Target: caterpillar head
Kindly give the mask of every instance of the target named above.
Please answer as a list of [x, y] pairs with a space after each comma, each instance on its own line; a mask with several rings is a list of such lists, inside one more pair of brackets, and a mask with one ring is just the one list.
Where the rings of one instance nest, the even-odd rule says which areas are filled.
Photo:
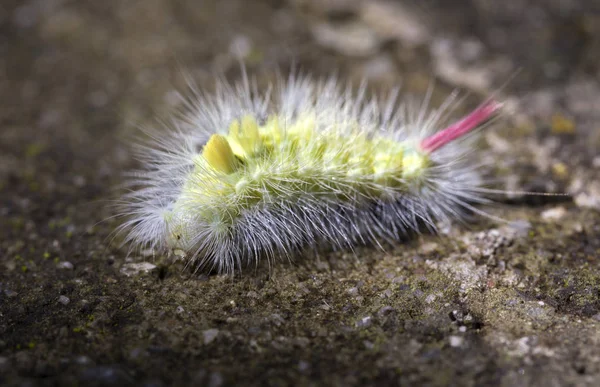
[[178, 249], [187, 251], [193, 246], [192, 239], [193, 241], [194, 231], [190, 226], [194, 224], [181, 208], [174, 207], [173, 209], [164, 215], [164, 218], [166, 226], [166, 245], [170, 250], [174, 250]]

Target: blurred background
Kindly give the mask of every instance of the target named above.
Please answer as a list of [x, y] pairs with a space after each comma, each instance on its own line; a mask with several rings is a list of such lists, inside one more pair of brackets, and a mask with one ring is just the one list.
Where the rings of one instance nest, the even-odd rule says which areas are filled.
[[[596, 1], [473, 0], [469, 1], [258, 0], [148, 1], [106, 2], [57, 0], [5, 1], [0, 7], [0, 46], [2, 143], [0, 174], [5, 179], [16, 171], [41, 174], [33, 185], [61, 187], [62, 178], [86, 182], [81, 188], [102, 190], [107, 183], [102, 177], [112, 178], [128, 161], [128, 149], [122, 147], [122, 139], [135, 132], [138, 125], [152, 125], [154, 117], [166, 117], [180, 101], [176, 94], [189, 92], [187, 77], [201, 89], [211, 89], [215, 74], [224, 74], [233, 81], [239, 78], [241, 61], [252, 75], [267, 82], [277, 72], [295, 68], [321, 77], [335, 73], [352, 82], [368, 80], [374, 93], [383, 93], [399, 84], [404, 92], [420, 95], [434, 82], [438, 104], [453, 90], [459, 89], [471, 98], [471, 105], [497, 91], [506, 99], [513, 122], [520, 129], [508, 128], [500, 135], [505, 138], [525, 133], [537, 135], [540, 145], [558, 159], [538, 161], [538, 169], [546, 171], [559, 161], [574, 164], [593, 162], [600, 136], [598, 131], [600, 54], [599, 7]], [[573, 170], [567, 169], [562, 178], [573, 178]], [[538, 182], [538, 189], [558, 190]], [[576, 148], [558, 145], [580, 141]], [[495, 137], [497, 150], [504, 144]], [[580, 183], [569, 192], [580, 191]], [[512, 189], [524, 187], [513, 183]]]
[[[585, 384], [600, 375], [599, 354], [584, 343], [599, 347], [598, 325], [583, 325], [575, 335], [567, 326], [578, 319], [599, 316], [599, 304], [584, 297], [598, 295], [598, 224], [600, 201], [600, 2], [588, 0], [197, 0], [131, 0], [123, 1], [65, 0], [3, 0], [0, 5], [0, 292], [0, 381], [24, 382], [123, 384], [144, 380], [152, 385], [194, 381], [216, 386], [237, 380], [281, 385], [322, 380], [343, 385], [379, 381], [444, 384], [444, 380], [540, 384], [552, 379]], [[558, 241], [553, 247], [541, 242], [536, 251], [549, 250], [556, 267], [540, 269], [506, 259], [495, 283], [515, 285], [506, 278], [525, 278], [525, 305], [553, 301], [564, 314], [560, 324], [550, 314], [527, 328], [525, 319], [506, 327], [483, 312], [509, 301], [471, 302], [453, 294], [428, 316], [427, 295], [416, 278], [432, 276], [423, 258], [407, 269], [404, 282], [421, 292], [410, 299], [396, 298], [392, 310], [402, 311], [408, 301], [419, 319], [381, 309], [385, 303], [375, 296], [391, 282], [389, 267], [399, 267], [406, 257], [364, 258], [371, 274], [371, 298], [357, 300], [365, 266], [342, 266], [335, 268], [283, 266], [274, 284], [266, 272], [234, 283], [227, 279], [203, 276], [200, 280], [181, 280], [179, 271], [160, 266], [152, 256], [132, 257], [108, 243], [115, 225], [104, 205], [122, 181], [122, 172], [135, 165], [127, 145], [139, 126], [153, 125], [177, 108], [191, 81], [199, 88], [210, 90], [218, 73], [235, 82], [240, 76], [240, 62], [265, 86], [277, 73], [296, 69], [319, 77], [333, 74], [356, 83], [367, 79], [372, 93], [382, 94], [399, 84], [405, 92], [420, 97], [435, 82], [434, 103], [441, 103], [455, 88], [464, 92], [466, 109], [496, 92], [507, 105], [504, 127], [484, 133], [486, 155], [500, 178], [500, 189], [572, 193], [572, 202], [552, 208], [548, 218], [565, 225], [532, 233]], [[553, 206], [554, 200], [520, 196], [503, 216], [536, 222], [542, 209], [531, 205]], [[552, 273], [571, 273], [590, 266], [589, 282], [574, 282], [571, 294], [589, 301], [578, 304], [553, 287]], [[139, 281], [122, 274], [126, 265], [137, 274], [139, 260], [151, 262], [149, 274]], [[501, 262], [473, 259], [469, 271], [493, 273]], [[537, 332], [558, 325], [564, 330], [547, 334], [572, 344], [543, 342]], [[345, 329], [362, 325], [384, 330], [377, 338]], [[487, 323], [487, 335], [459, 336], [458, 325], [477, 331]], [[556, 255], [569, 250], [576, 259], [563, 267]], [[455, 309], [476, 323], [462, 323], [461, 317], [446, 318]], [[459, 289], [436, 282], [427, 289]], [[334, 298], [332, 310], [322, 305], [327, 297]], [[341, 307], [350, 293], [354, 307]], [[514, 243], [507, 237], [492, 246]], [[536, 338], [518, 343], [526, 334]], [[319, 279], [323, 285], [303, 285]], [[543, 375], [538, 367], [552, 369]], [[354, 319], [374, 315], [374, 320]]]

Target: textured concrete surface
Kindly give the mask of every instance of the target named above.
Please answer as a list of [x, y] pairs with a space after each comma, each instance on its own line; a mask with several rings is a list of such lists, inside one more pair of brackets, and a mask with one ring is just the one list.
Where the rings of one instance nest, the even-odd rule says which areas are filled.
[[[430, 385], [598, 385], [600, 373], [600, 11], [593, 1], [493, 1], [270, 0], [132, 0], [128, 1], [4, 0], [0, 6], [0, 383], [10, 385], [321, 385], [425, 384]], [[336, 72], [349, 81], [369, 80], [373, 93], [381, 93], [398, 84], [420, 97], [436, 78], [434, 103], [440, 103], [455, 87], [467, 92], [466, 108], [498, 90], [508, 109], [504, 122], [483, 135], [484, 162], [493, 163], [498, 188], [571, 193], [571, 198], [503, 195], [489, 212], [513, 222], [509, 224], [480, 219], [469, 225], [455, 225], [439, 235], [425, 234], [385, 250], [361, 248], [354, 253], [337, 252], [249, 270], [239, 278], [189, 273], [180, 261], [147, 252], [131, 253], [111, 242], [111, 233], [117, 225], [106, 206], [122, 179], [122, 172], [135, 165], [127, 146], [138, 125], [151, 125], [174, 109], [189, 77], [201, 88], [211, 89], [216, 72], [232, 80], [239, 79], [239, 57], [263, 86], [277, 69], [285, 71], [294, 66], [321, 77]]]

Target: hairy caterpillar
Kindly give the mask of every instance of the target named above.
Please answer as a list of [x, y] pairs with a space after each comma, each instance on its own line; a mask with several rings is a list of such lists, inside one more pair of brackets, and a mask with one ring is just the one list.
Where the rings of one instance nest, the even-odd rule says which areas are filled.
[[220, 83], [214, 95], [198, 94], [185, 118], [176, 122], [172, 130], [153, 133], [150, 144], [137, 146], [137, 155], [144, 168], [132, 174], [129, 193], [124, 196], [120, 214], [127, 217], [117, 231], [126, 233], [125, 242], [139, 247], [183, 250], [199, 268], [231, 273], [259, 260], [293, 255], [305, 249], [324, 245], [345, 248], [384, 241], [394, 241], [423, 225], [434, 230], [437, 223], [463, 219], [468, 212], [482, 213], [474, 205], [486, 202], [481, 178], [464, 135], [488, 120], [502, 107], [500, 103], [489, 100], [460, 120], [440, 131], [438, 126], [445, 120], [454, 100], [450, 98], [439, 109], [428, 112], [398, 103], [398, 93], [394, 92], [384, 101], [367, 98], [364, 86], [354, 93], [351, 87], [341, 88], [335, 79], [317, 82], [308, 77], [290, 76], [261, 95], [244, 74], [243, 81], [236, 85]]

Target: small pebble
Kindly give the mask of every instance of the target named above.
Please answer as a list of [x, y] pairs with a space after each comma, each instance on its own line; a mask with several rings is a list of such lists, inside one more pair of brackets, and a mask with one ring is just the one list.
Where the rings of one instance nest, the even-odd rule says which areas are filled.
[[74, 265], [71, 262], [67, 261], [62, 261], [57, 264], [57, 268], [61, 269], [72, 270], [74, 269]]
[[124, 264], [120, 271], [120, 272], [126, 276], [133, 276], [144, 273], [148, 273], [154, 270], [157, 266], [151, 263], [147, 262], [140, 262], [138, 263], [130, 263]]
[[360, 328], [368, 327], [370, 324], [371, 326], [372, 318], [371, 316], [366, 316], [368, 317], [365, 317], [356, 322], [356, 326]]
[[92, 363], [92, 361], [89, 357], [84, 355], [81, 355], [75, 358], [75, 363], [81, 365], [87, 365]]
[[309, 370], [310, 368], [310, 363], [302, 360], [298, 362], [298, 366], [297, 366], [299, 371], [301, 372], [305, 372]]
[[459, 347], [463, 345], [464, 339], [463, 337], [457, 336], [449, 336], [449, 340], [450, 346], [455, 347]]
[[361, 24], [347, 24], [342, 26], [334, 27], [327, 24], [323, 23], [312, 26], [312, 30], [313, 36], [318, 44], [338, 52], [347, 56], [358, 57], [365, 57], [372, 56], [376, 51], [379, 46], [380, 42], [372, 30]]
[[63, 295], [62, 295], [58, 298], [58, 302], [64, 305], [68, 305], [70, 301], [71, 300], [67, 297]]
[[210, 329], [203, 331], [203, 335], [204, 343], [205, 345], [210, 343], [214, 341], [217, 337], [219, 333], [219, 330], [214, 328], [212, 329]]
[[348, 290], [347, 292], [351, 295], [357, 295], [358, 293], [358, 289], [357, 287], [353, 287], [349, 289]]
[[429, 39], [430, 33], [426, 28], [424, 23], [418, 19], [417, 15], [412, 12], [407, 8], [401, 6], [400, 2], [395, 2], [371, 0], [361, 2], [360, 16], [368, 27], [376, 32], [381, 39], [390, 40], [399, 40], [403, 45], [412, 47], [424, 44]]

